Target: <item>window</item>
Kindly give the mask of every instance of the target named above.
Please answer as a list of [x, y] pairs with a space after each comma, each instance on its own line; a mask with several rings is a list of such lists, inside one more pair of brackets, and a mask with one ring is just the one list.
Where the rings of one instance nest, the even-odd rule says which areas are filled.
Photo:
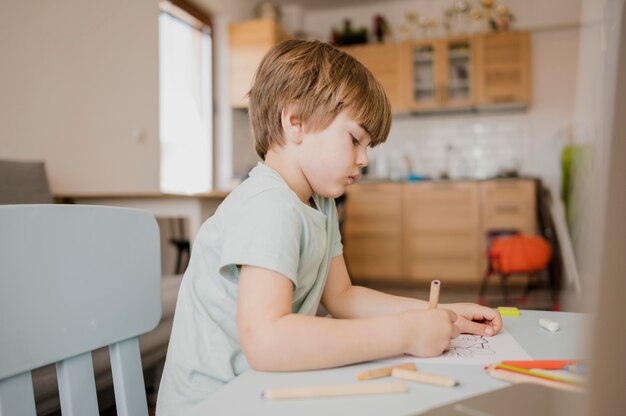
[[159, 61], [160, 79], [159, 83], [160, 177], [160, 190], [165, 193], [186, 194], [207, 192], [212, 190], [213, 155], [212, 132], [212, 42], [209, 18], [182, 0], [160, 2], [161, 11], [159, 18]]

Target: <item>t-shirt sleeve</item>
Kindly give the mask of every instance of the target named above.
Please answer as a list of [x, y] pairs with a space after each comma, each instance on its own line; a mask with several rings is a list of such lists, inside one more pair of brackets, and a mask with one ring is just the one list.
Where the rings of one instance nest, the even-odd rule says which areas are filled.
[[268, 191], [250, 198], [245, 201], [231, 213], [227, 215], [221, 230], [221, 236], [223, 243], [220, 264], [220, 271], [222, 275], [229, 275], [224, 272], [224, 268], [240, 265], [246, 265], [264, 268], [278, 272], [296, 284], [300, 250], [300, 242], [302, 230], [302, 222], [297, 210], [290, 202], [288, 198], [281, 198], [280, 192]]

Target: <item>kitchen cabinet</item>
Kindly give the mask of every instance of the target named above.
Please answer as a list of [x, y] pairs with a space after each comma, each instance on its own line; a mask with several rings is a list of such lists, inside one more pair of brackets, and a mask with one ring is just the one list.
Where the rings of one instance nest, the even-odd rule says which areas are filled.
[[445, 278], [446, 282], [476, 282], [480, 275], [481, 259], [479, 212], [479, 195], [477, 182], [437, 182], [409, 183], [402, 186], [404, 210], [403, 214], [405, 277], [411, 281], [428, 282], [435, 278]]
[[438, 40], [411, 42], [404, 46], [408, 49], [410, 77], [407, 81], [409, 95], [408, 100], [408, 109], [413, 111], [454, 109], [471, 108], [475, 102], [475, 81], [475, 65], [474, 40], [470, 37], [456, 37]]
[[360, 45], [341, 48], [365, 65], [382, 84], [390, 100], [393, 113], [444, 111], [508, 106], [524, 107], [530, 104], [530, 37], [527, 31], [510, 32], [372, 45]]
[[516, 230], [524, 234], [532, 235], [536, 233], [536, 186], [533, 180], [503, 179], [495, 181], [488, 181], [480, 183], [480, 189], [482, 202], [481, 217], [482, 227], [485, 233], [495, 230], [509, 229]]
[[247, 101], [245, 97], [251, 87], [254, 75], [263, 57], [274, 45], [292, 37], [278, 25], [274, 19], [256, 19], [230, 24], [229, 30], [230, 80], [230, 100], [233, 108], [247, 108]]
[[477, 106], [507, 105], [520, 106], [529, 106], [531, 99], [530, 48], [530, 36], [528, 32], [518, 31], [483, 35], [476, 37], [476, 67]]
[[382, 278], [396, 280], [402, 279], [403, 275], [402, 252], [402, 188], [396, 184], [386, 183], [379, 184], [365, 184], [357, 186], [355, 192], [350, 192], [346, 200], [346, 217], [343, 228], [344, 255], [348, 261], [349, 272], [363, 280], [378, 280]]
[[375, 78], [380, 82], [384, 89], [394, 111], [402, 110], [407, 108], [406, 80], [408, 76], [408, 68], [405, 53], [405, 46], [399, 43], [393, 44], [370, 44], [346, 47], [340, 48], [345, 52], [351, 55], [372, 72]]
[[343, 235], [344, 253], [351, 277], [357, 280], [399, 282], [428, 282], [436, 277], [450, 283], [479, 284], [486, 266], [485, 257], [487, 232], [498, 229], [515, 229], [529, 235], [536, 234], [536, 182], [531, 179], [499, 179], [486, 181], [445, 181], [397, 183], [361, 183], [348, 188]]

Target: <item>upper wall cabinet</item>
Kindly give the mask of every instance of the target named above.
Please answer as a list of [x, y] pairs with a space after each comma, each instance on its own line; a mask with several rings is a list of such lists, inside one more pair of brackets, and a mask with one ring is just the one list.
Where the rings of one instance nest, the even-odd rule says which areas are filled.
[[257, 19], [231, 24], [229, 28], [230, 82], [230, 97], [231, 105], [236, 108], [244, 108], [248, 107], [246, 96], [251, 86], [254, 75], [262, 59], [269, 49], [280, 42], [292, 37], [285, 31], [272, 19]]
[[405, 84], [408, 94], [407, 109], [412, 111], [469, 108], [475, 103], [474, 48], [474, 40], [468, 37], [418, 42], [411, 42], [405, 46], [408, 50], [410, 77]]
[[406, 45], [398, 44], [373, 44], [345, 47], [341, 49], [355, 58], [371, 71], [384, 88], [393, 110], [407, 107], [406, 86], [406, 79], [408, 75], [408, 68], [405, 61], [406, 55], [404, 49]]
[[530, 103], [530, 45], [528, 32], [508, 32], [506, 33], [417, 41], [391, 44], [351, 46], [342, 49], [364, 64], [383, 85], [391, 102], [394, 112], [442, 111], [507, 105], [526, 106]]
[[530, 60], [530, 37], [528, 32], [509, 32], [505, 33], [484, 35], [477, 37], [477, 105], [484, 106], [504, 104], [524, 106], [529, 104], [531, 99]]

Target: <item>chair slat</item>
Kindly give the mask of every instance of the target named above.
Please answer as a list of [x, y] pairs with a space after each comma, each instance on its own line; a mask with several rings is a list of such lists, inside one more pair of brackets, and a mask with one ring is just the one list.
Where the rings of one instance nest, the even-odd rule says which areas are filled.
[[99, 415], [91, 351], [62, 361], [56, 364], [60, 403], [62, 412], [64, 416], [80, 416]]
[[36, 410], [31, 373], [32, 372], [28, 371], [0, 381], [0, 416], [11, 416], [15, 415], [36, 416]]
[[111, 370], [113, 378], [117, 412], [121, 416], [148, 416], [148, 412], [140, 354], [138, 339], [135, 337], [110, 345]]

